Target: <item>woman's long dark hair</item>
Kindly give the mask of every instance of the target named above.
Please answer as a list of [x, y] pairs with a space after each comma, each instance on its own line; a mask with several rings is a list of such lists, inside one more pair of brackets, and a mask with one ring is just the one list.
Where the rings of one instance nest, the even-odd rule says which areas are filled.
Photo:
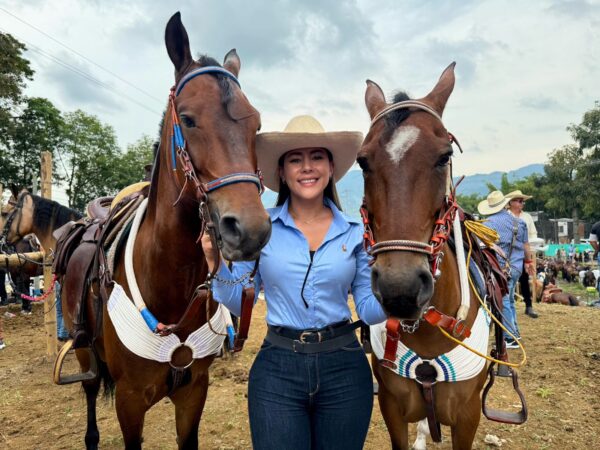
[[[342, 210], [341, 203], [340, 203], [338, 195], [333, 177], [331, 177], [327, 186], [324, 191], [324, 196], [330, 199], [341, 212]], [[290, 191], [289, 186], [282, 181], [281, 177], [279, 177], [279, 189], [275, 207], [276, 206], [280, 206], [284, 204], [286, 200], [290, 197]], [[279, 158], [278, 163], [278, 168], [283, 168], [284, 159], [286, 152]], [[333, 157], [329, 150], [325, 149], [329, 160], [331, 163], [333, 161]]]

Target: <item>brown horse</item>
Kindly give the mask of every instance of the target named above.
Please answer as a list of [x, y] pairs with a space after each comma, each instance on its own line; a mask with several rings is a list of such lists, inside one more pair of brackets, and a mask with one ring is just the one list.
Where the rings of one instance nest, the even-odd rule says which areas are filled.
[[[425, 312], [432, 308], [448, 318], [456, 317], [461, 303], [458, 263], [454, 250], [446, 242], [448, 234], [442, 240], [431, 237], [452, 227], [452, 222], [438, 221], [448, 206], [448, 196], [451, 185], [451, 162], [453, 138], [446, 130], [440, 118], [454, 86], [454, 63], [443, 72], [435, 88], [425, 97], [417, 101], [411, 100], [403, 93], [396, 94], [393, 105], [387, 104], [381, 87], [368, 80], [365, 99], [372, 123], [357, 159], [363, 171], [365, 182], [364, 221], [372, 227], [371, 252], [376, 258], [372, 267], [372, 286], [375, 294], [389, 316], [401, 320], [400, 341], [423, 360], [432, 360], [457, 346], [423, 318]], [[394, 449], [408, 449], [408, 424], [428, 418], [425, 384], [388, 370], [378, 358], [373, 357], [373, 369], [379, 384], [379, 404], [389, 432]], [[453, 449], [467, 449], [471, 447], [479, 423], [482, 404], [480, 396], [486, 376], [485, 364], [480, 372], [465, 381], [429, 383], [434, 415], [439, 423], [451, 426]], [[474, 293], [470, 290], [469, 308], [462, 324], [472, 328], [479, 309]], [[431, 251], [436, 245], [440, 245], [439, 251]]]
[[28, 190], [23, 190], [18, 195], [15, 201], [9, 202], [9, 206], [2, 211], [2, 219], [4, 223], [2, 227], [2, 235], [6, 240], [7, 244], [15, 244], [31, 233], [37, 237], [45, 252], [53, 252], [56, 248], [56, 240], [53, 236], [53, 232], [68, 222], [80, 219], [82, 216], [79, 212], [64, 206], [57, 202], [32, 194]]
[[[210, 320], [203, 329], [215, 333], [212, 323], [218, 305], [197, 294], [207, 278], [207, 266], [201, 246], [197, 244], [207, 222], [214, 224], [216, 239], [225, 258], [229, 260], [255, 260], [270, 236], [270, 221], [260, 201], [261, 182], [256, 168], [255, 137], [260, 124], [260, 117], [240, 89], [237, 79], [241, 61], [233, 49], [226, 55], [222, 67], [214, 59], [204, 56], [196, 61], [191, 55], [187, 33], [177, 12], [168, 22], [165, 33], [166, 49], [175, 69], [175, 86], [170, 93], [168, 109], [163, 121], [160, 145], [156, 156], [144, 215], [132, 245], [132, 269], [142, 298], [149, 312], [162, 324], [177, 324], [175, 333], [165, 337], [185, 340]], [[183, 354], [173, 353], [170, 362], [139, 356], [126, 342], [134, 333], [119, 334], [118, 323], [108, 312], [106, 302], [101, 304], [102, 316], [95, 309], [98, 285], [87, 291], [85, 330], [94, 340], [93, 348], [98, 360], [100, 377], [82, 382], [88, 403], [88, 425], [85, 440], [88, 449], [96, 449], [100, 440], [96, 423], [95, 406], [101, 378], [115, 385], [115, 405], [126, 449], [141, 449], [145, 413], [167, 395], [175, 405], [177, 444], [180, 449], [198, 449], [198, 428], [208, 389], [208, 369], [217, 351], [199, 358], [183, 343]], [[87, 280], [82, 271], [80, 245], [69, 260], [62, 291], [66, 325], [72, 332], [75, 327], [77, 296]], [[134, 288], [125, 266], [127, 248], [114, 262], [112, 281], [121, 286], [129, 299], [134, 298]], [[83, 372], [93, 367], [87, 353], [78, 348], [76, 352]], [[190, 304], [209, 305], [194, 314], [185, 314]], [[164, 336], [154, 328], [149, 339]]]

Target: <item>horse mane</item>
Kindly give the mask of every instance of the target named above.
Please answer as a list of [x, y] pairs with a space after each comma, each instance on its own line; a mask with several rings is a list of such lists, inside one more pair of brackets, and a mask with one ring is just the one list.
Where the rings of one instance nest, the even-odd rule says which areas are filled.
[[[410, 109], [399, 109], [388, 113], [385, 117], [385, 133], [392, 133], [400, 124], [403, 121], [410, 115]], [[397, 91], [393, 97], [393, 103], [397, 103], [403, 101], [410, 100], [410, 98], [405, 91]]]
[[64, 206], [55, 201], [43, 198], [36, 195], [31, 195], [34, 205], [33, 225], [43, 232], [47, 232], [57, 228], [72, 220], [79, 220], [83, 215], [77, 211]]

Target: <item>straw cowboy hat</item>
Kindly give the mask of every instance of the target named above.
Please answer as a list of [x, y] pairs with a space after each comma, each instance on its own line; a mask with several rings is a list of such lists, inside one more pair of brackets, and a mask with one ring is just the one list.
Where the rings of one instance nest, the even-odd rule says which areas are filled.
[[521, 190], [515, 190], [506, 195], [505, 198], [509, 199], [509, 201], [515, 199], [521, 198], [525, 200], [531, 199], [533, 197], [528, 195], [524, 195]]
[[256, 146], [258, 165], [262, 172], [265, 186], [274, 191], [279, 191], [279, 173], [278, 162], [281, 156], [290, 150], [304, 148], [325, 148], [332, 154], [334, 165], [333, 177], [335, 182], [339, 181], [351, 167], [362, 144], [363, 136], [361, 132], [342, 131], [326, 132], [321, 124], [313, 117], [309, 115], [301, 115], [292, 118], [282, 132], [270, 132], [260, 133], [257, 137]]
[[502, 210], [505, 206], [510, 200], [504, 196], [504, 194], [500, 191], [493, 191], [487, 196], [486, 200], [484, 200], [479, 203], [477, 208], [480, 214], [485, 215], [489, 215], [494, 214]]

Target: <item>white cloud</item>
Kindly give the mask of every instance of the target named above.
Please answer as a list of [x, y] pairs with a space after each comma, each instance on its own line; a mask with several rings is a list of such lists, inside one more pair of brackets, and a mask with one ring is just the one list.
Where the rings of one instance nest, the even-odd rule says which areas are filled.
[[68, 0], [59, 2], [0, 0], [0, 7], [26, 21], [134, 85], [127, 84], [72, 53], [45, 36], [0, 10], [0, 28], [87, 72], [118, 91], [136, 100], [137, 104], [114, 92], [109, 92], [33, 51], [28, 53], [36, 73], [27, 93], [48, 98], [65, 112], [80, 108], [115, 127], [122, 147], [138, 139], [144, 133], [154, 137], [174, 74], [164, 46], [164, 28], [170, 16], [179, 8], [189, 33], [193, 53], [207, 53], [220, 61], [230, 48], [236, 47], [243, 63], [239, 80], [252, 103], [261, 111], [264, 131], [282, 129], [294, 114], [312, 113], [330, 130], [354, 129], [366, 132], [369, 120], [364, 105], [365, 78], [373, 79], [388, 93], [401, 88], [417, 99], [427, 94], [449, 62], [456, 60], [457, 83], [443, 116], [447, 126], [458, 137], [466, 152], [455, 159], [455, 174], [507, 170], [545, 160], [548, 152], [571, 141], [565, 126], [579, 120], [598, 98], [600, 8], [597, 2], [560, 0], [539, 2], [382, 0], [300, 1], [185, 0], [174, 6], [170, 2], [133, 0], [129, 2]]

